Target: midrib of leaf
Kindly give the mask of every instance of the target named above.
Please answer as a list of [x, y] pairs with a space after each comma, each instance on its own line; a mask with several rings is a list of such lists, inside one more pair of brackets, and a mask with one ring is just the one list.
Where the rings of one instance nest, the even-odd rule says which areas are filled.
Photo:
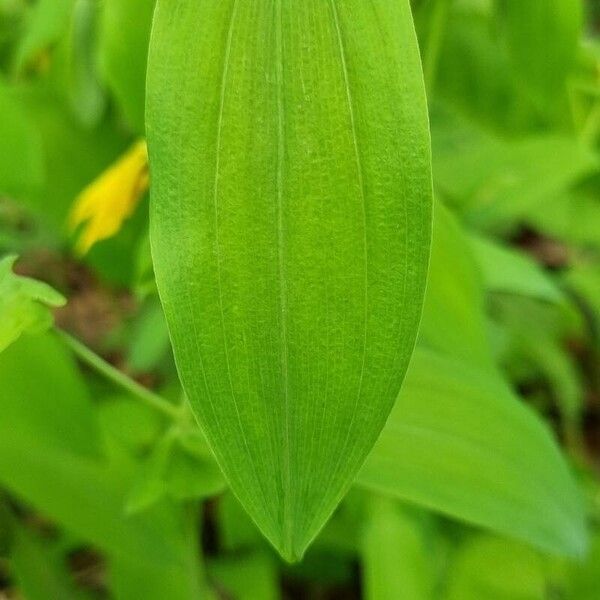
[[[335, 0], [330, 0], [331, 15], [339, 50], [340, 60], [345, 89], [348, 108], [348, 114], [352, 135], [352, 142], [355, 158], [358, 187], [360, 191], [362, 216], [363, 217], [364, 269], [364, 333], [362, 353], [362, 363], [355, 403], [349, 426], [335, 467], [331, 474], [338, 472], [340, 463], [345, 454], [352, 428], [354, 424], [359, 401], [362, 393], [362, 389], [366, 359], [366, 352], [368, 340], [368, 247], [366, 203], [364, 180], [354, 113], [353, 101], [348, 72], [346, 54], [342, 36], [337, 8]], [[326, 491], [323, 495], [324, 500], [315, 514], [310, 526], [312, 528], [315, 522], [321, 520], [324, 501], [328, 496], [334, 477], [330, 476], [328, 480]]]
[[278, 141], [277, 164], [277, 205], [278, 261], [281, 323], [280, 332], [281, 354], [281, 363], [283, 386], [284, 419], [283, 477], [283, 528], [284, 544], [289, 555], [293, 552], [293, 520], [291, 511], [292, 505], [291, 470], [291, 450], [288, 366], [287, 317], [287, 294], [285, 260], [283, 210], [284, 160], [285, 148], [285, 109], [283, 93], [284, 86], [282, 0], [276, 0], [275, 5], [276, 71]]

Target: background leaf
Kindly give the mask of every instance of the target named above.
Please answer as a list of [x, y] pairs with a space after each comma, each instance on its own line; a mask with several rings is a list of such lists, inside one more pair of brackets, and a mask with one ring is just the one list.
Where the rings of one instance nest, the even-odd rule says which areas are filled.
[[482, 536], [466, 543], [458, 555], [450, 573], [449, 589], [446, 600], [477, 600], [484, 598], [491, 600], [542, 600], [547, 597], [545, 576], [542, 561], [530, 548], [498, 538]]
[[488, 373], [428, 351], [418, 350], [415, 354], [399, 399], [381, 436], [359, 476], [359, 484], [429, 507], [530, 543], [547, 551], [567, 555], [580, 555], [585, 551], [586, 540], [582, 502], [564, 461], [545, 426], [511, 394], [505, 384]]

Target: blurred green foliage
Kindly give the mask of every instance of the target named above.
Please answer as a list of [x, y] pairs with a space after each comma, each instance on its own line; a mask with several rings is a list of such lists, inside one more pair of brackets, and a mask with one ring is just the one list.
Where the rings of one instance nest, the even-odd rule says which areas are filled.
[[[84, 598], [187, 600], [196, 599], [354, 598], [408, 600], [596, 600], [600, 593], [600, 11], [594, 0], [413, 0], [430, 106], [436, 210], [430, 277], [420, 337], [407, 380], [387, 427], [351, 490], [300, 565], [286, 566], [268, 546], [227, 488], [202, 435], [186, 410], [152, 273], [145, 201], [115, 237], [98, 243], [86, 257], [77, 256], [65, 221], [76, 196], [144, 133], [144, 73], [154, 0], [0, 0], [0, 259], [6, 268], [18, 253], [17, 271], [0, 277], [0, 589], [33, 600]], [[70, 301], [55, 313], [56, 327], [72, 332], [122, 373], [153, 390], [150, 399], [89, 361], [84, 365], [64, 336], [52, 331], [48, 305], [58, 304], [59, 295], [29, 278], [43, 280]]]

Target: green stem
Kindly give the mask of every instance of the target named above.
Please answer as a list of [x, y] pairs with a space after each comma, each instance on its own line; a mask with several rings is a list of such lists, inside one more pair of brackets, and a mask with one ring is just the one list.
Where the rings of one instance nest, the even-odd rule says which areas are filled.
[[118, 386], [125, 390], [150, 407], [160, 412], [167, 417], [174, 420], [179, 420], [182, 413], [181, 409], [175, 406], [160, 396], [147, 389], [111, 365], [79, 341], [67, 333], [57, 328], [55, 330], [57, 334], [62, 340], [74, 353], [80, 360]]

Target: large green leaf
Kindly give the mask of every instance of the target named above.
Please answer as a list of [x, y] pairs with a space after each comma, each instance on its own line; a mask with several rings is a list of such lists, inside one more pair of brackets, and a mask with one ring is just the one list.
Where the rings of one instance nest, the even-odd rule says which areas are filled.
[[562, 457], [549, 432], [533, 413], [516, 399], [505, 384], [487, 371], [482, 371], [452, 359], [418, 349], [414, 357], [401, 394], [384, 431], [359, 476], [359, 483], [525, 541], [549, 552], [581, 556], [585, 546], [585, 518], [579, 493]]
[[183, 384], [197, 416], [234, 491], [266, 536], [288, 560], [298, 559], [340, 501], [381, 430], [401, 384], [414, 344], [423, 299], [431, 224], [431, 184], [429, 138], [420, 61], [408, 1], [294, 0], [290, 2], [163, 0], [158, 3], [149, 57], [147, 125], [153, 186], [151, 234], [157, 279]]

